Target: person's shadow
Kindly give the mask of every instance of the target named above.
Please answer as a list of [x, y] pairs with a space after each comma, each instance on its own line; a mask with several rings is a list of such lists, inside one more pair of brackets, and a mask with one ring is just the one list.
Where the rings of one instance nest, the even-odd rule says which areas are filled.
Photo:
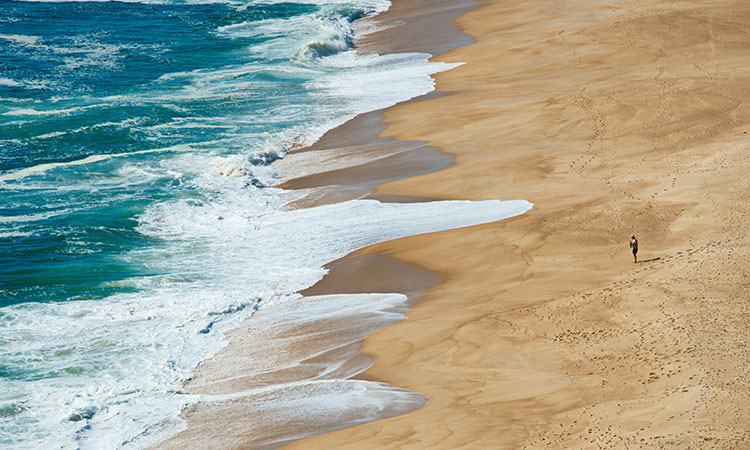
[[656, 261], [662, 259], [659, 257], [655, 257], [657, 258], [653, 258], [645, 260], [638, 261], [638, 263], [646, 263]]

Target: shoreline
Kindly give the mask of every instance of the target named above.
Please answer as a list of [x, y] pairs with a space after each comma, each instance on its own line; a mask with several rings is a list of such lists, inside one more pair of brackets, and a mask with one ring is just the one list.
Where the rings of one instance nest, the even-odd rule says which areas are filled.
[[396, 203], [430, 201], [430, 198], [393, 195], [383, 196], [375, 192], [377, 185], [393, 180], [444, 169], [452, 164], [452, 157], [419, 141], [400, 141], [379, 136], [384, 129], [382, 110], [362, 114], [327, 132], [312, 146], [292, 151], [284, 158], [273, 163], [273, 168], [286, 175], [276, 187], [281, 189], [298, 191], [309, 190], [304, 197], [291, 203], [290, 208], [315, 206], [355, 199], [372, 199]]
[[[455, 156], [455, 163], [444, 170], [378, 185], [378, 194], [439, 198], [526, 198], [537, 205], [527, 214], [495, 223], [388, 241], [359, 251], [386, 254], [438, 274], [442, 280], [407, 314], [410, 320], [374, 332], [365, 338], [362, 352], [374, 356], [374, 364], [360, 376], [427, 394], [430, 404], [410, 413], [296, 441], [285, 448], [539, 448], [742, 448], [750, 443], [747, 330], [748, 271], [743, 263], [750, 254], [750, 243], [743, 232], [750, 221], [745, 201], [747, 160], [742, 150], [749, 142], [750, 113], [743, 106], [750, 95], [741, 86], [748, 71], [739, 56], [750, 40], [740, 25], [750, 14], [750, 7], [729, 1], [718, 10], [713, 4], [633, 2], [595, 7], [577, 0], [560, 9], [535, 1], [516, 6], [490, 0], [458, 19], [463, 31], [475, 37], [476, 44], [450, 51], [437, 60], [466, 61], [467, 65], [436, 75], [438, 88], [454, 95], [396, 105], [386, 111], [386, 135], [405, 141], [422, 140]], [[640, 238], [642, 263], [633, 265], [626, 243], [632, 231]]]
[[[370, 379], [360, 373], [372, 364], [372, 358], [359, 350], [364, 337], [375, 330], [403, 320], [403, 314], [429, 290], [440, 282], [439, 277], [417, 265], [402, 262], [383, 252], [370, 252], [366, 246], [324, 266], [330, 273], [317, 283], [300, 292], [308, 301], [317, 302], [322, 298], [356, 294], [378, 295], [387, 301], [385, 306], [374, 305], [356, 316], [319, 320], [301, 324], [313, 346], [300, 342], [292, 348], [279, 348], [300, 362], [289, 366], [269, 367], [266, 373], [254, 374], [247, 364], [259, 355], [253, 347], [252, 330], [258, 327], [257, 318], [227, 334], [228, 346], [199, 366], [185, 385], [186, 391], [226, 399], [198, 404], [182, 412], [188, 423], [187, 428], [158, 443], [153, 448], [180, 448], [187, 445], [223, 448], [251, 447], [274, 448], [312, 436], [409, 412], [422, 407], [426, 400], [423, 395]], [[293, 150], [284, 158], [273, 163], [277, 171], [286, 176], [277, 187], [287, 190], [308, 191], [304, 196], [290, 203], [286, 209], [306, 208], [357, 199], [371, 199], [386, 203], [419, 203], [436, 200], [428, 197], [376, 193], [377, 186], [386, 182], [441, 170], [451, 165], [453, 157], [420, 141], [403, 141], [381, 136], [385, 108], [362, 114], [327, 132], [311, 146]], [[275, 413], [273, 407], [263, 407], [261, 415], [248, 416], [245, 408], [276, 401], [262, 393], [247, 395], [250, 391], [283, 385], [285, 380], [305, 383], [316, 379], [310, 367], [326, 365], [334, 367], [334, 373], [341, 372], [342, 378], [365, 389], [383, 392], [378, 415], [366, 419], [358, 418], [362, 413], [354, 408], [348, 413], [324, 420], [308, 429], [284, 417], [284, 404]], [[449, 27], [437, 28], [421, 35], [421, 39], [388, 39], [394, 29], [410, 23], [392, 22], [384, 29], [369, 33], [356, 42], [359, 52], [395, 53], [389, 50], [398, 43], [400, 50], [426, 52], [415, 47], [418, 43], [436, 52], [442, 52], [458, 46], [461, 36]], [[468, 10], [471, 2], [465, 0], [456, 5], [445, 1], [438, 5], [425, 1], [419, 3], [421, 9], [406, 7], [426, 25], [434, 20], [448, 22], [461, 11]], [[316, 344], [322, 334], [329, 335], [333, 342], [342, 342], [330, 348]], [[405, 101], [406, 103], [446, 94], [433, 92]], [[389, 10], [365, 20], [383, 21]], [[217, 424], [216, 417], [231, 417], [231, 423]], [[397, 8], [398, 17], [403, 17], [405, 8]], [[296, 400], [292, 392], [283, 402]], [[352, 283], [347, 278], [359, 278], [362, 282]], [[289, 339], [281, 335], [270, 340]]]

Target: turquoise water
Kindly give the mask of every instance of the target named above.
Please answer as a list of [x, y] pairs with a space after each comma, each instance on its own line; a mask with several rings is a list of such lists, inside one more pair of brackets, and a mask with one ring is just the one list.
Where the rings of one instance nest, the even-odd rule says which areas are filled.
[[[256, 153], [263, 153], [264, 134], [279, 134], [311, 119], [301, 109], [313, 101], [304, 83], [320, 74], [302, 69], [283, 48], [275, 55], [251, 50], [283, 38], [267, 33], [234, 33], [221, 27], [267, 20], [277, 20], [322, 13], [317, 5], [273, 4], [240, 8], [225, 4], [185, 5], [149, 5], [109, 2], [97, 3], [48, 3], [0, 2], [1, 29], [0, 72], [4, 81], [0, 87], [0, 174], [50, 163], [75, 161], [96, 155], [134, 154], [83, 166], [62, 166], [16, 180], [4, 181], [0, 206], [0, 254], [6, 255], [0, 266], [0, 305], [32, 301], [65, 301], [109, 295], [124, 289], [110, 282], [156, 273], [153, 267], [117, 257], [131, 249], [155, 244], [134, 231], [137, 215], [155, 201], [176, 196], [201, 196], [186, 184], [185, 176], [155, 171], [134, 176], [118, 176], [117, 171], [132, 163], [150, 170], [171, 151], [143, 154], [137, 152], [182, 145], [177, 151], [196, 149], [214, 154], [244, 154], [249, 162]], [[359, 14], [339, 7], [337, 13]]]
[[0, 448], [142, 448], [185, 426], [178, 414], [187, 406], [211, 399], [185, 393], [181, 388], [197, 366], [226, 345], [224, 334], [275, 300], [301, 301], [295, 293], [322, 278], [326, 263], [364, 245], [401, 236], [499, 219], [509, 215], [502, 205], [432, 205], [388, 207], [373, 201], [352, 201], [328, 207], [289, 212], [282, 207], [302, 194], [273, 188], [278, 177], [270, 163], [296, 147], [311, 144], [327, 130], [360, 113], [386, 107], [434, 89], [430, 74], [453, 66], [428, 62], [428, 54], [362, 55], [353, 49], [355, 33], [367, 33], [366, 24], [356, 19], [387, 8], [387, 1], [305, 1], [291, 2], [0, 2]]
[[[177, 414], [198, 399], [181, 391], [182, 384], [200, 363], [224, 346], [223, 333], [250, 316], [268, 299], [289, 295], [321, 278], [325, 261], [353, 247], [353, 234], [317, 247], [304, 235], [309, 229], [332, 230], [358, 211], [359, 206], [291, 222], [277, 212], [293, 195], [271, 187], [277, 175], [268, 164], [296, 146], [310, 144], [324, 132], [359, 113], [384, 107], [433, 89], [429, 74], [448, 67], [428, 64], [426, 55], [361, 55], [352, 50], [356, 19], [388, 7], [387, 2], [321, 0], [298, 2], [0, 2], [0, 386], [0, 446], [18, 448], [93, 448], [142, 447], [183, 426]], [[269, 226], [266, 217], [282, 217]]]

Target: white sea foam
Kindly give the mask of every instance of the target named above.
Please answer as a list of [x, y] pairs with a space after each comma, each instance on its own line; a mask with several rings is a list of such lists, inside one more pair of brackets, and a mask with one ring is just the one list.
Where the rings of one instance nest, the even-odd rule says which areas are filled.
[[234, 0], [17, 0], [20, 1], [35, 3], [57, 3], [70, 2], [74, 3], [79, 2], [93, 2], [104, 3], [111, 2], [136, 3], [153, 5], [186, 4], [192, 5], [213, 4], [233, 4], [240, 5], [241, 2]]
[[0, 231], [0, 238], [9, 238], [24, 237], [29, 236], [33, 234], [33, 232], [15, 231]]
[[32, 222], [42, 220], [61, 215], [64, 215], [72, 211], [68, 209], [63, 209], [61, 210], [49, 211], [44, 213], [30, 214], [10, 216], [0, 216], [0, 224], [5, 223], [15, 223]]
[[[434, 82], [430, 75], [460, 66], [462, 63], [431, 63], [427, 54], [408, 53], [389, 55], [358, 55], [348, 51], [326, 59], [324, 63], [330, 67], [340, 69], [311, 83], [316, 88], [321, 89], [321, 95], [328, 97], [347, 97], [353, 99], [352, 110], [372, 110], [384, 108], [404, 100], [428, 93], [434, 89]], [[377, 83], [378, 89], [371, 88]]]
[[[290, 42], [294, 42], [293, 35], [303, 35], [309, 32], [311, 26], [314, 26], [317, 21], [311, 17], [303, 15], [289, 18], [279, 18], [245, 22], [218, 27], [216, 33], [221, 36], [225, 36], [233, 38], [243, 37], [262, 37], [267, 39], [280, 38], [285, 38]], [[298, 46], [300, 41], [296, 41]]]
[[[95, 128], [113, 127], [124, 128], [131, 127], [140, 123], [143, 120], [139, 118], [131, 118], [118, 122], [104, 122], [92, 125], [91, 128], [97, 129]], [[74, 132], [79, 130], [83, 131], [85, 129], [83, 128], [74, 130]]]
[[[239, 419], [236, 426], [243, 428], [243, 436], [251, 435], [250, 441], [234, 442], [234, 429], [224, 430], [227, 446], [242, 445], [259, 448], [277, 443], [410, 411], [425, 404], [427, 399], [422, 395], [384, 384], [349, 379], [371, 366], [373, 359], [359, 352], [360, 342], [369, 333], [390, 324], [404, 320], [406, 296], [399, 294], [355, 294], [302, 297], [298, 295], [273, 298], [264, 303], [248, 324], [252, 330], [244, 331], [243, 343], [255, 342], [262, 337], [262, 345], [242, 345], [210, 362], [189, 387], [192, 391], [200, 393], [201, 414], [212, 417], [218, 415], [231, 418], [252, 417], [247, 421]], [[210, 443], [199, 433], [189, 438], [198, 447], [210, 447]]]
[[[168, 276], [143, 278], [141, 284], [144, 294], [122, 294], [108, 299], [57, 304], [21, 305], [2, 309], [3, 336], [18, 343], [13, 355], [3, 355], [4, 360], [39, 357], [46, 361], [37, 367], [45, 373], [59, 373], [61, 377], [47, 377], [34, 383], [34, 392], [23, 392], [33, 397], [34, 411], [29, 413], [47, 430], [55, 430], [55, 442], [77, 442], [85, 448], [99, 442], [122, 442], [153, 429], [153, 425], [202, 397], [176, 393], [181, 383], [197, 365], [224, 345], [219, 336], [252, 314], [255, 306], [279, 297], [294, 296], [294, 292], [316, 282], [324, 273], [322, 265], [365, 245], [409, 235], [498, 220], [527, 211], [532, 206], [524, 201], [444, 202], [409, 204], [383, 204], [369, 199], [294, 211], [280, 211], [272, 193], [237, 189], [237, 180], [206, 175], [203, 182], [219, 188], [209, 203], [180, 200], [154, 205], [141, 218], [140, 231], [171, 243], [162, 250], [138, 251], [128, 257], [146, 259], [166, 269]], [[309, 319], [345, 314], [335, 301], [318, 301], [304, 312]], [[349, 313], [356, 314], [357, 309], [378, 308], [363, 297]], [[342, 402], [319, 406], [324, 410], [343, 407]], [[384, 320], [399, 320], [395, 312], [385, 312]], [[24, 386], [11, 382], [7, 388], [23, 390]], [[75, 421], [60, 423], [58, 417], [73, 417]], [[30, 444], [43, 446], [44, 440]]]
[[[381, 417], [389, 407], [395, 415], [424, 400], [423, 396], [381, 384], [345, 379], [367, 367], [368, 362], [349, 346], [371, 330], [403, 319], [405, 296], [394, 294], [302, 298], [296, 293], [324, 276], [323, 265], [358, 248], [389, 239], [494, 221], [526, 212], [532, 205], [525, 201], [441, 202], [399, 205], [360, 200], [301, 210], [282, 211], [283, 204], [303, 194], [257, 187], [252, 183], [270, 185], [275, 177], [270, 166], [250, 164], [249, 157], [282, 156], [289, 148], [312, 143], [329, 129], [359, 114], [425, 94], [434, 88], [430, 74], [456, 66], [430, 63], [426, 54], [362, 56], [352, 49], [351, 24], [321, 15], [225, 26], [217, 34], [244, 38], [259, 30], [273, 39], [249, 51], [276, 62], [266, 65], [251, 64], [170, 74], [157, 81], [151, 91], [112, 96], [97, 102], [180, 107], [185, 101], [251, 98], [259, 92], [251, 77], [261, 71], [272, 75], [315, 79], [306, 85], [312, 96], [299, 105], [275, 103], [251, 116], [230, 117], [214, 125], [260, 122], [272, 126], [285, 120], [299, 123], [263, 137], [252, 134], [208, 142], [127, 153], [94, 155], [72, 162], [43, 164], [0, 175], [0, 183], [17, 180], [58, 168], [83, 166], [115, 158], [162, 152], [174, 153], [157, 161], [127, 160], [103, 182], [126, 186], [170, 175], [192, 193], [174, 200], [153, 204], [139, 218], [138, 230], [159, 244], [120, 256], [127, 262], [142, 264], [157, 274], [114, 282], [138, 291], [90, 301], [20, 305], [0, 309], [0, 336], [18, 344], [0, 358], [9, 363], [20, 357], [30, 370], [39, 370], [40, 379], [30, 384], [12, 380], [6, 388], [18, 398], [26, 398], [23, 427], [15, 431], [34, 438], [17, 446], [21, 448], [49, 447], [100, 448], [119, 446], [143, 447], [184, 426], [178, 415], [184, 407], [199, 401], [214, 402], [219, 409], [230, 400], [278, 418], [277, 427], [294, 423], [300, 409], [311, 412], [311, 430], [328, 429]], [[272, 387], [235, 393], [221, 389], [201, 395], [187, 395], [180, 388], [195, 368], [225, 345], [222, 335], [253, 315], [250, 323], [257, 327], [257, 353], [236, 376], [297, 366], [312, 355], [268, 351], [272, 342], [287, 349], [290, 339], [272, 332], [314, 321], [342, 320], [350, 324], [348, 340], [323, 342], [307, 349], [314, 355], [337, 351], [341, 361], [310, 368], [312, 378], [303, 382], [285, 380]], [[100, 189], [99, 180], [46, 181], [35, 178], [5, 185], [21, 189], [26, 184], [59, 190]], [[150, 132], [213, 125], [211, 118], [187, 118], [150, 128]], [[90, 44], [92, 65], [115, 60], [119, 49]], [[76, 112], [74, 108], [43, 109], [24, 107], [5, 113], [23, 117]], [[244, 152], [226, 155], [223, 149], [249, 138]], [[160, 92], [158, 83], [185, 82], [186, 88]], [[389, 2], [360, 2], [364, 9], [382, 11]], [[142, 124], [137, 119], [89, 126], [128, 126]], [[302, 437], [312, 431], [296, 431], [281, 439]], [[327, 6], [349, 1], [304, 1]], [[291, 64], [276, 64], [285, 58], [293, 58]], [[71, 50], [59, 46], [58, 54]]]
[[[118, 128], [134, 128], [144, 120], [141, 118], [132, 118], [117, 122], [106, 122], [98, 123], [88, 126], [84, 126], [63, 132], [61, 131], [48, 133], [36, 136], [32, 139], [45, 139], [57, 137], [67, 134], [74, 134], [84, 132], [93, 129], [105, 128], [109, 127]], [[5, 125], [22, 125], [28, 123], [28, 121], [14, 121], [10, 122], [6, 122]], [[22, 142], [17, 140], [13, 141]]]
[[0, 175], [0, 182], [15, 180], [19, 180], [32, 175], [36, 175], [57, 168], [79, 166], [90, 164], [116, 158], [155, 153], [190, 151], [195, 149], [189, 145], [177, 145], [168, 147], [124, 153], [106, 154], [93, 155], [77, 160], [65, 162], [48, 163], [40, 164]]
[[49, 132], [51, 133], [46, 133], [41, 135], [35, 136], [34, 139], [48, 139], [65, 135], [68, 133], [66, 132]]
[[12, 34], [8, 35], [9, 34], [0, 34], [0, 39], [24, 45], [29, 45], [34, 46], [41, 38], [37, 36], [32, 36]]
[[[387, 10], [391, 4], [390, 0], [295, 0], [296, 3], [305, 4], [328, 5], [355, 5], [365, 9], [380, 12]], [[288, 0], [257, 0], [254, 4], [274, 4], [287, 3]]]
[[125, 47], [109, 44], [99, 44], [94, 46], [70, 48], [63, 48], [53, 49], [60, 53], [77, 55], [84, 51], [85, 56], [71, 56], [64, 59], [64, 64], [63, 68], [69, 71], [73, 71], [85, 67], [93, 66], [110, 70], [116, 68], [121, 57], [119, 54]]
[[[38, 100], [23, 98], [1, 97], [0, 98], [0, 102], [7, 103], [34, 103]], [[18, 83], [14, 80], [10, 80], [6, 78], [0, 78], [0, 83], [2, 83], [2, 80], [7, 80], [13, 83]], [[21, 84], [19, 83], [19, 85], [23, 85]]]
[[0, 86], [15, 87], [19, 87], [23, 85], [23, 84], [12, 79], [1, 77], [0, 78]]
[[[27, 89], [37, 90], [50, 89], [51, 82], [47, 81], [33, 80], [17, 80], [4, 77], [0, 77], [0, 86], [13, 87], [23, 87]], [[1, 102], [20, 103], [34, 103], [38, 100], [10, 98], [5, 97], [5, 98], [0, 99]]]
[[41, 110], [29, 108], [19, 108], [11, 109], [2, 114], [5, 116], [39, 116], [62, 115], [68, 115], [77, 112], [92, 109], [112, 106], [112, 104], [108, 104], [98, 104], [83, 106], [60, 109]]

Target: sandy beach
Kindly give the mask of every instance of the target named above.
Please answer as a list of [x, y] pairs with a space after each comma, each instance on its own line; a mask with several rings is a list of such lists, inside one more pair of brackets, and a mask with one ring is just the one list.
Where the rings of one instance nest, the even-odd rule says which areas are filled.
[[[750, 443], [748, 320], [748, 205], [748, 73], [747, 59], [749, 6], [742, 2], [613, 2], [596, 5], [576, 0], [561, 5], [535, 1], [512, 3], [491, 0], [458, 18], [458, 27], [477, 42], [442, 54], [436, 60], [467, 64], [436, 76], [438, 90], [451, 93], [387, 109], [383, 135], [403, 141], [420, 141], [454, 156], [454, 164], [442, 170], [378, 185], [375, 194], [448, 199], [527, 199], [536, 205], [525, 215], [492, 224], [401, 239], [364, 249], [358, 255], [383, 255], [423, 267], [441, 279], [407, 315], [410, 319], [368, 335], [362, 351], [374, 357], [374, 365], [360, 376], [426, 394], [430, 402], [418, 411], [298, 441], [287, 448], [748, 448]], [[632, 232], [640, 238], [639, 264], [634, 264], [627, 245]], [[397, 3], [381, 20], [403, 21]], [[338, 284], [356, 284], [349, 275]], [[326, 277], [335, 284], [338, 270]]]
[[[534, 203], [534, 209], [521, 216], [489, 224], [405, 238], [365, 248], [327, 266], [331, 272], [303, 295], [399, 291], [410, 296], [408, 320], [379, 329], [348, 349], [352, 364], [370, 368], [353, 379], [384, 382], [428, 397], [425, 407], [418, 400], [401, 411], [384, 411], [387, 418], [292, 442], [285, 448], [697, 448], [750, 448], [750, 352], [747, 341], [750, 241], [744, 232], [750, 225], [746, 147], [750, 145], [748, 59], [750, 6], [740, 2], [611, 2], [607, 4], [485, 1], [480, 4], [394, 0], [393, 8], [376, 19], [385, 27], [357, 43], [364, 52], [424, 51], [439, 55], [434, 60], [466, 64], [435, 76], [437, 93], [357, 118], [287, 160], [287, 173], [307, 159], [331, 166], [322, 174], [317, 166], [290, 176], [283, 188], [320, 188], [294, 208], [366, 197], [389, 201], [523, 199]], [[244, 400], [186, 412], [189, 428], [160, 447], [254, 448], [267, 442], [248, 430], [264, 417], [243, 417]], [[237, 391], [269, 381], [243, 378], [243, 365], [253, 351], [251, 334], [241, 328], [230, 336], [230, 346], [201, 368], [186, 388], [199, 393]], [[296, 432], [270, 423], [260, 431], [282, 442]], [[639, 264], [634, 264], [627, 243], [634, 232], [640, 241]], [[305, 377], [302, 368], [268, 373], [273, 377]], [[302, 434], [337, 426], [316, 424]], [[317, 325], [336, 329], [340, 322]]]

